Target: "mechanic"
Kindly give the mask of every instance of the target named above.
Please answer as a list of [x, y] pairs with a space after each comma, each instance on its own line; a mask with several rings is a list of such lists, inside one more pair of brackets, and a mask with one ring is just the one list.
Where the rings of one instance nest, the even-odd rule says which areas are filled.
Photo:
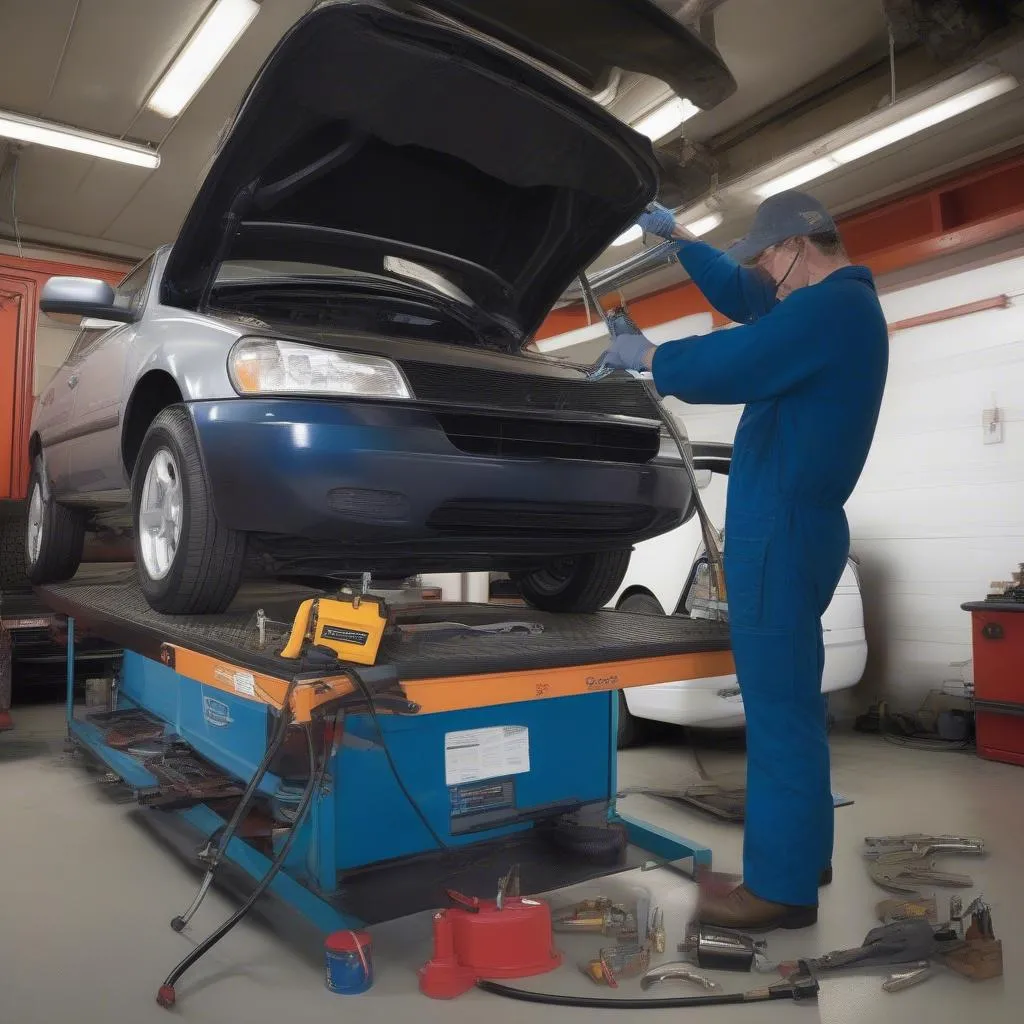
[[843, 507], [860, 477], [876, 426], [888, 365], [888, 331], [869, 269], [850, 264], [831, 216], [813, 196], [791, 190], [771, 197], [759, 207], [749, 234], [725, 253], [695, 239], [666, 208], [654, 203], [637, 221], [645, 231], [675, 240], [680, 262], [715, 309], [741, 325], [717, 333], [652, 345], [624, 315], [610, 320], [612, 343], [602, 359], [606, 367], [652, 371], [657, 391], [693, 404], [744, 404], [730, 466], [724, 550], [732, 646], [746, 714], [748, 762], [743, 884], [724, 895], [702, 894], [696, 915], [705, 924], [759, 931], [809, 926], [817, 921], [818, 887], [831, 879], [833, 816], [825, 701], [821, 691], [824, 656], [821, 621], [847, 562], [850, 535]]

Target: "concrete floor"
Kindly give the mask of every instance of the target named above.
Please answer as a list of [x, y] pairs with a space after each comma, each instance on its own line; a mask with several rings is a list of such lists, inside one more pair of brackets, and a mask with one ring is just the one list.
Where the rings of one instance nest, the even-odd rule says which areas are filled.
[[[51, 1024], [70, 1020], [140, 1024], [169, 1020], [153, 1000], [165, 972], [187, 951], [189, 938], [172, 932], [167, 921], [191, 901], [197, 878], [195, 871], [158, 841], [133, 803], [63, 752], [61, 708], [53, 704], [18, 709], [18, 731], [0, 737], [0, 804], [4, 815], [0, 881], [0, 1018], [3, 1024]], [[881, 972], [826, 981], [817, 1008], [784, 1003], [703, 1010], [702, 1020], [855, 1024], [913, 1020], [931, 1024], [1020, 1021], [1024, 982], [1019, 966], [1024, 932], [1022, 770], [963, 755], [905, 751], [868, 736], [837, 735], [833, 743], [835, 788], [856, 803], [837, 812], [836, 882], [822, 893], [821, 921], [815, 929], [769, 936], [769, 955], [780, 960], [858, 944], [873, 923], [873, 906], [884, 895], [866, 877], [860, 854], [863, 835], [911, 831], [951, 831], [984, 836], [992, 853], [982, 861], [944, 861], [950, 870], [969, 871], [993, 905], [996, 933], [1004, 942], [1007, 977], [975, 985], [943, 973], [921, 986], [893, 996], [880, 991]], [[593, 1017], [589, 1011], [532, 1007], [472, 991], [454, 1003], [433, 1003], [418, 994], [414, 969], [429, 955], [428, 915], [374, 928], [377, 982], [372, 992], [354, 1001], [325, 991], [319, 939], [298, 927], [292, 916], [273, 910], [241, 925], [179, 985], [178, 1019], [196, 1022], [317, 1024], [354, 1011], [364, 1022], [415, 1019], [421, 1022], [548, 1020], [583, 1022]], [[714, 849], [716, 869], [739, 870], [741, 831], [638, 795], [623, 802], [627, 812], [707, 843]], [[621, 785], [664, 785], [694, 781], [691, 755], [670, 732], [654, 745], [621, 756]], [[617, 888], [646, 884], [666, 911], [671, 956], [695, 898], [694, 885], [665, 870], [618, 877]], [[574, 969], [586, 945], [567, 949], [567, 967], [528, 986], [590, 995], [599, 992]], [[202, 936], [229, 913], [233, 902], [215, 892], [192, 924], [192, 934]], [[705, 761], [713, 774], [736, 770], [740, 754], [713, 751]], [[732, 991], [759, 983], [746, 975], [716, 975]], [[644, 1020], [677, 1020], [675, 1010], [645, 1014]], [[655, 990], [655, 995], [685, 994], [682, 985]], [[635, 981], [619, 990], [624, 996], [640, 993]]]

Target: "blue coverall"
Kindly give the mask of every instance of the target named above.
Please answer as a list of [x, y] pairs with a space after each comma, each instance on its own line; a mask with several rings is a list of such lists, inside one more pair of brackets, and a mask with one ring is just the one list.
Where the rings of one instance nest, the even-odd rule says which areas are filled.
[[819, 875], [832, 859], [833, 815], [825, 705], [821, 690], [824, 658], [821, 621], [845, 566], [849, 550], [849, 531], [843, 507], [861, 474], [874, 434], [887, 372], [889, 335], [869, 269], [859, 266], [844, 267], [813, 286], [798, 289], [780, 303], [772, 280], [702, 242], [679, 242], [678, 259], [713, 306], [741, 326], [713, 334], [662, 343], [653, 356], [653, 378], [659, 392], [695, 404], [744, 404], [730, 466], [725, 535], [725, 566], [732, 646], [747, 719], [748, 787], [744, 849], [744, 884], [764, 900], [791, 905], [816, 906]]

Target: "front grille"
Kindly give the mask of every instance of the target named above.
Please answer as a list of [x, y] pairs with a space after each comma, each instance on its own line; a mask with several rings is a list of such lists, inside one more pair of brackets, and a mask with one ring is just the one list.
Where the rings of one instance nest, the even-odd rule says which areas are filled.
[[647, 463], [658, 454], [661, 434], [653, 427], [522, 418], [507, 416], [443, 412], [435, 415], [452, 444], [465, 453], [484, 456], [582, 460], [640, 464]]
[[635, 534], [650, 527], [657, 512], [647, 506], [622, 504], [587, 503], [523, 502], [466, 499], [445, 502], [430, 515], [427, 525], [439, 531], [487, 535], [507, 535], [519, 533], [541, 533], [547, 535], [570, 534], [598, 534], [602, 535]]
[[418, 400], [447, 406], [470, 405], [501, 409], [620, 415], [659, 420], [659, 412], [640, 381], [626, 377], [610, 377], [597, 381], [572, 378], [547, 377], [477, 368], [410, 361], [402, 361], [401, 367]]

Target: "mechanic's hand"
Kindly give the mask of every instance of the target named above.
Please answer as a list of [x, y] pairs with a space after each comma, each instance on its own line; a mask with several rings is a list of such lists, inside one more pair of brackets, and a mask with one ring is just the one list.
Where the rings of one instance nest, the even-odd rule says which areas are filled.
[[608, 326], [613, 342], [601, 358], [601, 366], [611, 369], [622, 369], [640, 372], [651, 369], [650, 357], [656, 347], [636, 327], [628, 317], [622, 314], [608, 318]]
[[649, 205], [638, 218], [636, 222], [643, 232], [657, 236], [668, 240], [673, 237], [677, 227], [674, 215], [668, 208], [654, 201]]

